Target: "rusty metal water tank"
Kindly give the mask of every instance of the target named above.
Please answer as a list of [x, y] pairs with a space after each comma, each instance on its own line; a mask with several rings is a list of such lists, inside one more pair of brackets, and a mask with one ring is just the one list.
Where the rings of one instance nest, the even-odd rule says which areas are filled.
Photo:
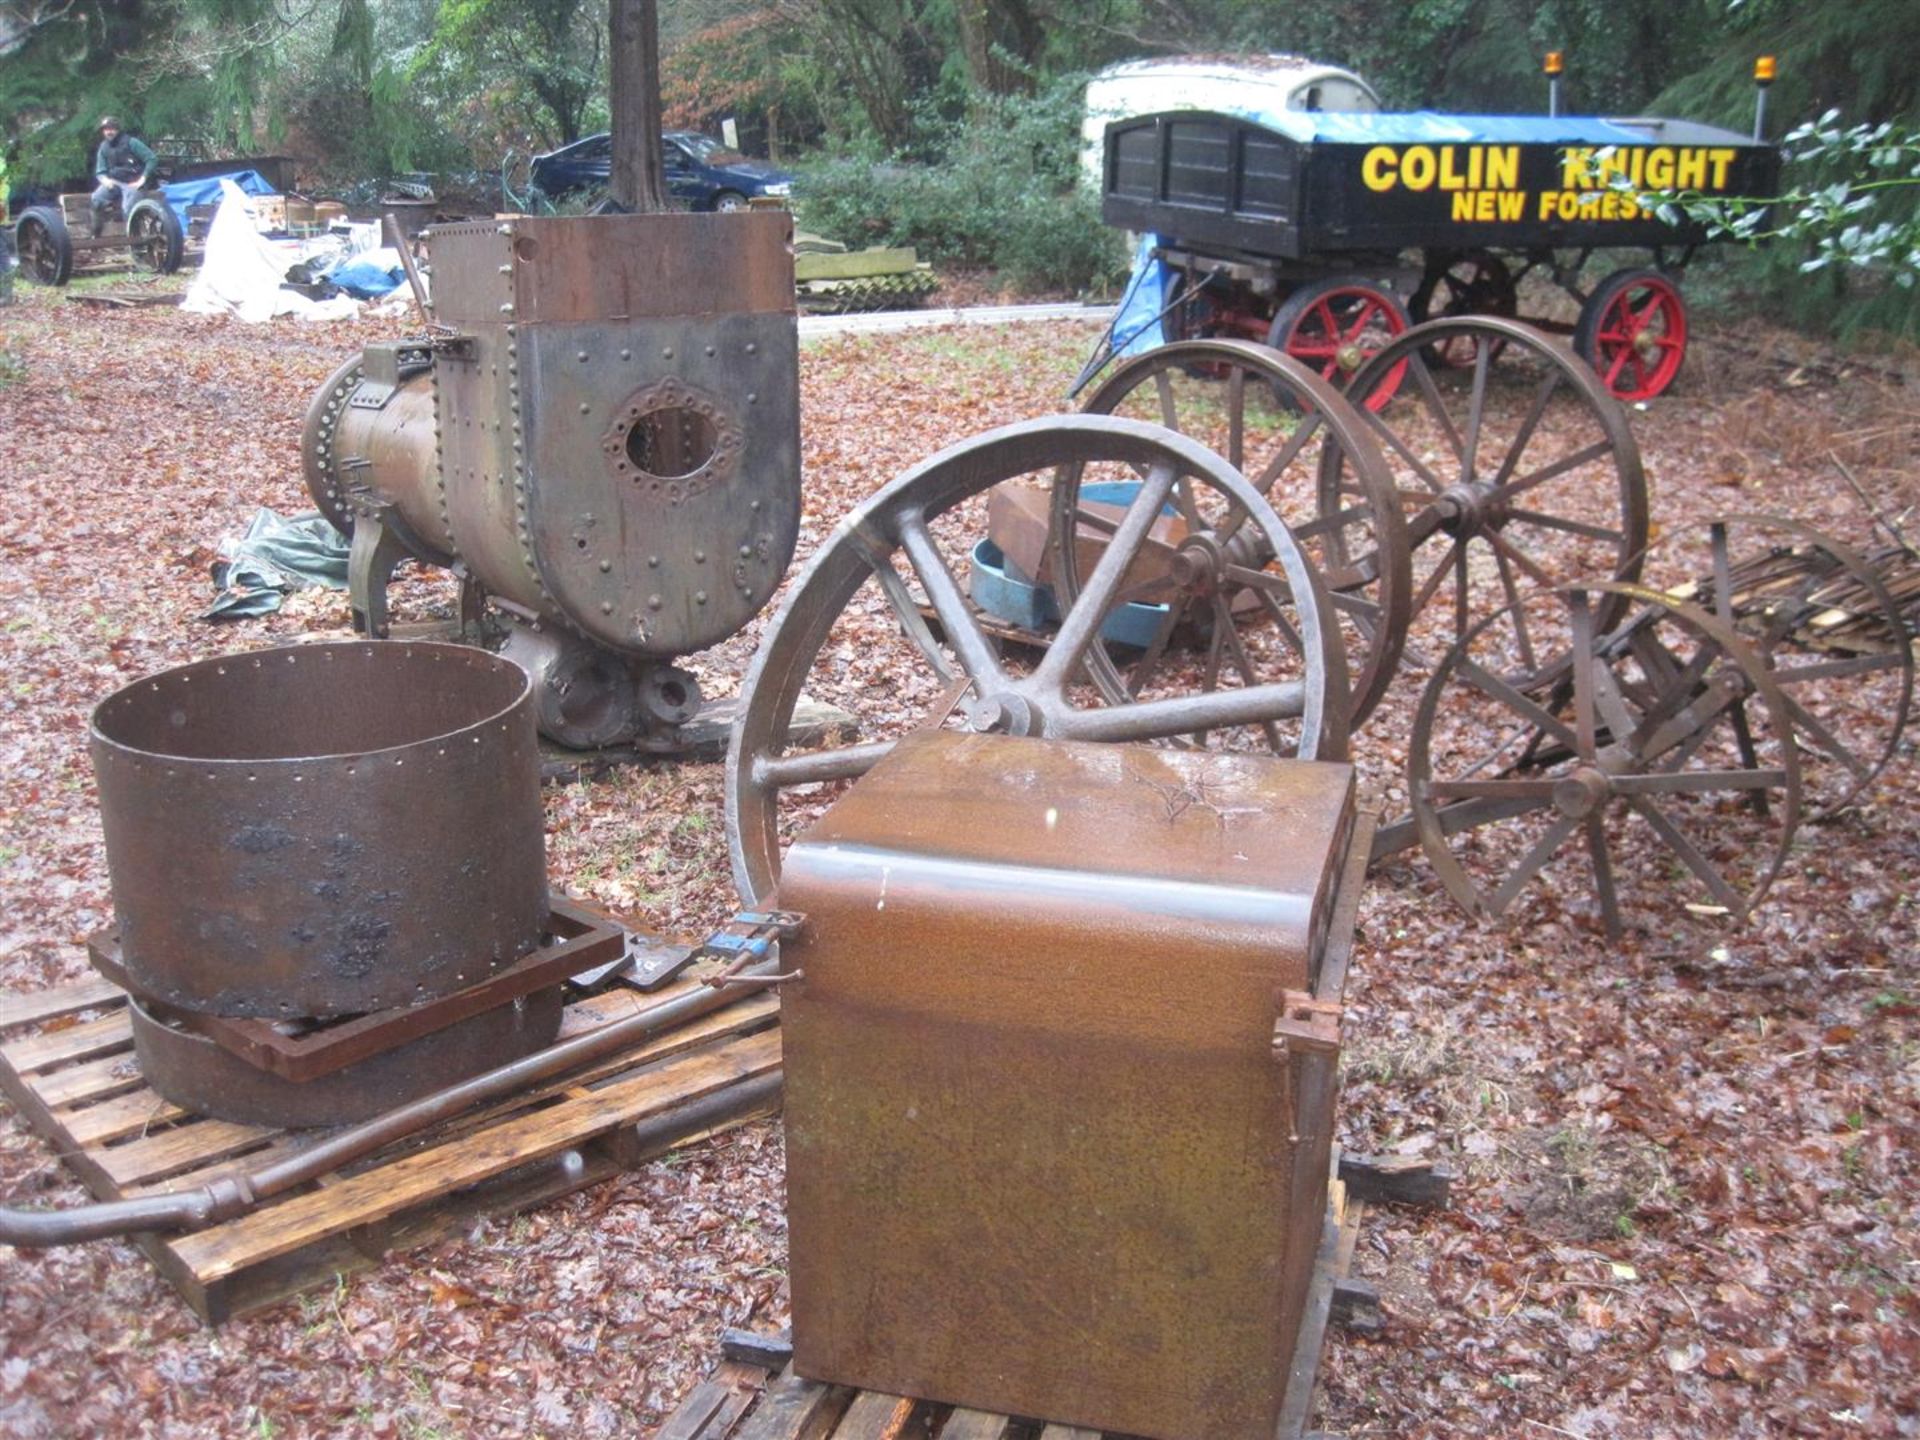
[[91, 738], [122, 957], [131, 986], [144, 997], [184, 1011], [240, 1016], [324, 1018], [410, 1005], [460, 989], [519, 959], [540, 944], [549, 916], [538, 755], [529, 678], [517, 665], [477, 649], [453, 644], [362, 641], [301, 646], [205, 659], [140, 680], [103, 700], [94, 711]]
[[802, 1377], [1154, 1440], [1269, 1440], [1275, 1433], [1325, 1215], [1338, 1059], [1338, 966], [1326, 968], [1342, 886], [1360, 882], [1352, 767], [1262, 756], [927, 731], [905, 738], [790, 848], [779, 880], [780, 905], [806, 913], [805, 930], [783, 945], [782, 1019], [794, 1368]]

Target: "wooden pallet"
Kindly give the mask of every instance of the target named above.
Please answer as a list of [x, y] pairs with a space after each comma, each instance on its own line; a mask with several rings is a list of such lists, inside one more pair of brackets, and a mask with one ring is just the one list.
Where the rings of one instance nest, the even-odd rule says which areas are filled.
[[[778, 1000], [761, 992], [496, 1106], [479, 1109], [232, 1221], [186, 1235], [138, 1237], [139, 1244], [192, 1308], [211, 1324], [376, 1264], [390, 1251], [415, 1248], [461, 1232], [477, 1217], [515, 1212], [634, 1167], [669, 1145], [639, 1139], [638, 1127], [727, 1086], [779, 1072]], [[164, 1101], [144, 1083], [135, 1064], [123, 993], [103, 980], [93, 979], [54, 990], [0, 1000], [0, 1089], [98, 1199], [110, 1200], [191, 1188], [299, 1149], [302, 1135], [198, 1117]], [[582, 1034], [691, 989], [698, 983], [683, 980], [646, 996], [619, 985], [568, 1003], [561, 1038]], [[681, 1144], [777, 1109], [777, 1091], [752, 1109], [671, 1142]]]
[[[729, 1332], [723, 1345], [723, 1359], [710, 1376], [687, 1393], [654, 1440], [1102, 1440], [1102, 1432], [1030, 1418], [1013, 1417], [803, 1379], [792, 1372], [788, 1339]], [[1329, 1207], [1303, 1321], [1290, 1367], [1287, 1395], [1275, 1440], [1334, 1440], [1307, 1429], [1319, 1363], [1329, 1322], [1369, 1331], [1380, 1326], [1377, 1293], [1348, 1274], [1369, 1198], [1445, 1205], [1451, 1176], [1428, 1164], [1340, 1156], [1338, 1177], [1329, 1182]], [[1109, 1432], [1104, 1440], [1130, 1440]]]

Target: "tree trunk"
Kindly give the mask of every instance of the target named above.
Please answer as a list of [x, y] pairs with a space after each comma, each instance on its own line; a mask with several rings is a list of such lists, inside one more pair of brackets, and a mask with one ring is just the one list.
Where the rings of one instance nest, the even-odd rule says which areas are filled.
[[659, 212], [669, 208], [663, 172], [659, 71], [657, 0], [610, 0], [609, 33], [611, 148], [610, 194], [615, 203], [632, 212]]

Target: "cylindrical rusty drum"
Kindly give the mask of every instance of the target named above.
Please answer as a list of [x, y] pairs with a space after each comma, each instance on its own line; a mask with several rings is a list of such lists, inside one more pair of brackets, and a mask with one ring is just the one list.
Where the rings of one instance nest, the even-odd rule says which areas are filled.
[[538, 754], [529, 681], [519, 666], [471, 647], [434, 643], [356, 642], [303, 646], [207, 659], [140, 680], [102, 701], [93, 714], [92, 747], [122, 954], [133, 990], [183, 1010], [241, 1016], [327, 1018], [419, 1003], [479, 981], [538, 946], [548, 918]]
[[129, 997], [132, 1038], [140, 1070], [153, 1089], [174, 1103], [199, 1114], [241, 1123], [291, 1127], [352, 1125], [496, 1066], [523, 1058], [553, 1042], [561, 1023], [564, 1002], [559, 987], [548, 987], [326, 1074], [298, 1082], [254, 1066], [194, 1029], [191, 1015]]

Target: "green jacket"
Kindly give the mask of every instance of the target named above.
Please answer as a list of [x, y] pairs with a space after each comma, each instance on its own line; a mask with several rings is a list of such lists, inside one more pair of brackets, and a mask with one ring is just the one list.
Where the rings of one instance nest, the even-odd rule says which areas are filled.
[[152, 150], [140, 140], [122, 130], [112, 141], [103, 140], [97, 149], [94, 170], [96, 176], [105, 175], [115, 180], [130, 183], [137, 179], [143, 185], [152, 179], [158, 160]]

